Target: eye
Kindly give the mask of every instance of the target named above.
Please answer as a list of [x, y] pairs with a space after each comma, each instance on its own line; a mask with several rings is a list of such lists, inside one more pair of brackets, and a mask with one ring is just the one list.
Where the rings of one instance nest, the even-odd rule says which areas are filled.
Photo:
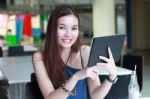
[[59, 29], [64, 30], [65, 30], [65, 27], [61, 26], [60, 25]]
[[77, 27], [73, 27], [72, 30], [74, 30], [74, 31], [78, 29]]

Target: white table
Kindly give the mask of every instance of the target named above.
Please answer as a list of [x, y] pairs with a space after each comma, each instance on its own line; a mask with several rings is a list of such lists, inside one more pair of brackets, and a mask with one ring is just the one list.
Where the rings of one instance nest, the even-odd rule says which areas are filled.
[[[37, 51], [38, 49], [38, 48], [32, 45], [25, 45], [24, 44], [23, 49], [25, 52], [32, 51]], [[2, 46], [2, 50], [4, 51], [8, 51], [8, 46]]]
[[150, 99], [150, 97], [142, 97], [144, 98], [141, 97], [140, 99]]
[[[132, 73], [132, 71], [124, 68], [120, 67], [117, 66], [117, 72], [118, 70], [117, 75], [127, 75]], [[108, 75], [109, 74], [105, 69], [101, 69], [100, 71], [100, 75]]]
[[11, 84], [18, 83], [22, 83], [29, 82], [30, 80], [30, 75], [33, 71], [32, 58], [31, 56], [19, 56], [17, 57], [6, 57], [0, 58], [0, 68], [8, 79], [10, 85]]
[[[32, 57], [30, 56], [19, 56], [17, 57], [6, 57], [0, 58], [0, 68], [8, 79], [9, 83], [9, 84], [22, 83], [30, 82], [30, 74], [34, 72], [33, 69], [32, 61]], [[131, 74], [131, 71], [120, 67], [117, 67], [118, 73], [118, 75]], [[103, 70], [101, 70], [100, 73], [100, 75], [107, 75], [108, 73], [107, 71]]]
[[[21, 91], [22, 89], [20, 84], [28, 82], [30, 82], [30, 76], [32, 72], [33, 74], [34, 70], [33, 71], [32, 57], [30, 56], [19, 56], [17, 57], [6, 57], [0, 58], [0, 68], [6, 77], [7, 79], [8, 77], [9, 84], [17, 84], [17, 95], [15, 94], [17, 97], [17, 99], [21, 99], [22, 94]], [[123, 68], [117, 67], [118, 73], [118, 75], [122, 75], [131, 74], [131, 71]], [[100, 73], [100, 75], [107, 75], [108, 73], [107, 71], [103, 70], [101, 70]]]
[[9, 84], [15, 84], [15, 89], [16, 87], [15, 94], [15, 95], [17, 99], [21, 99], [22, 95], [22, 83], [30, 82], [30, 76], [33, 71], [32, 58], [31, 56], [19, 56], [17, 57], [6, 57], [0, 58], [0, 68], [3, 73], [4, 73], [4, 75], [8, 80]]
[[23, 48], [25, 52], [32, 51], [37, 51], [38, 49], [38, 48], [32, 45], [24, 45]]

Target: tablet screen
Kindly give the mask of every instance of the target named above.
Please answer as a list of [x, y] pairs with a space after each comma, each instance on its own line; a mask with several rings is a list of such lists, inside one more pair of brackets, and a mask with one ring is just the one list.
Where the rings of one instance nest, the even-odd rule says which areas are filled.
[[123, 45], [125, 37], [125, 35], [123, 34], [119, 35], [113, 35], [109, 36], [97, 37], [93, 38], [91, 45], [90, 55], [89, 57], [88, 66], [92, 66], [96, 65], [97, 62], [104, 62], [103, 60], [99, 59], [99, 56], [103, 56], [108, 57], [108, 46], [109, 46], [112, 52], [113, 56], [115, 62], [119, 61]]

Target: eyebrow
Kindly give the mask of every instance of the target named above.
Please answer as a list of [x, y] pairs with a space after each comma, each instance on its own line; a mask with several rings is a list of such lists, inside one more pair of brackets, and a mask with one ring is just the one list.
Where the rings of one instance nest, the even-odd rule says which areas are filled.
[[78, 28], [78, 25], [74, 25], [75, 28], [77, 26]]
[[[78, 25], [73, 25], [73, 27], [78, 27]], [[60, 25], [67, 26], [64, 24], [58, 24]]]
[[60, 25], [64, 25], [67, 26], [65, 24], [57, 24]]

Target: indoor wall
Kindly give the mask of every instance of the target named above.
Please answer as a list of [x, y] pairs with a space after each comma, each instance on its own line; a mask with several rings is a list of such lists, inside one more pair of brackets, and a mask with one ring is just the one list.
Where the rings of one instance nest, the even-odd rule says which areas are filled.
[[149, 39], [150, 35], [150, 10], [149, 12], [150, 6], [150, 0], [133, 0], [131, 1], [132, 17], [132, 45], [134, 50], [150, 50], [150, 43]]

